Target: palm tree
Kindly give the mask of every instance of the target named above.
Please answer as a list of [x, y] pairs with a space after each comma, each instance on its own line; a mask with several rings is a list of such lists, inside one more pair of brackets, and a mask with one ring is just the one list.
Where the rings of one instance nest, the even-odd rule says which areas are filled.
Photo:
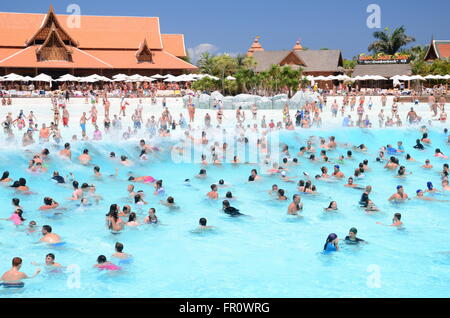
[[213, 75], [214, 67], [214, 63], [213, 56], [208, 52], [204, 52], [199, 60], [197, 64], [200, 69], [202, 73], [207, 74]]
[[402, 25], [391, 33], [388, 27], [383, 31], [377, 31], [373, 33], [374, 38], [378, 40], [374, 42], [368, 47], [368, 51], [373, 51], [375, 54], [382, 53], [390, 55], [393, 55], [398, 52], [401, 48], [410, 43], [415, 41], [415, 38], [409, 36], [405, 34], [405, 29]]

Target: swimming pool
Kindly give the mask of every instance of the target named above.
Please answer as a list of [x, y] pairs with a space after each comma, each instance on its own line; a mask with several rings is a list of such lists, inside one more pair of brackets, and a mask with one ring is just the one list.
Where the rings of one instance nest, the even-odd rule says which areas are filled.
[[[55, 275], [43, 272], [33, 280], [27, 281], [24, 289], [17, 292], [1, 290], [0, 297], [190, 297], [276, 297], [450, 297], [449, 253], [448, 235], [450, 228], [449, 203], [411, 201], [399, 206], [386, 201], [400, 183], [411, 197], [430, 180], [440, 189], [440, 172], [445, 161], [433, 157], [434, 148], [440, 148], [445, 154], [450, 153], [445, 134], [437, 130], [429, 133], [434, 146], [423, 153], [412, 149], [416, 139], [422, 137], [418, 130], [313, 130], [282, 133], [282, 141], [289, 145], [294, 158], [309, 136], [336, 136], [337, 142], [347, 142], [357, 145], [365, 142], [371, 154], [354, 154], [355, 160], [341, 164], [341, 170], [349, 177], [362, 159], [368, 159], [372, 171], [355, 183], [374, 186], [371, 198], [383, 212], [369, 216], [357, 205], [363, 191], [344, 189], [345, 180], [335, 183], [316, 182], [320, 196], [302, 196], [304, 211], [301, 218], [287, 216], [287, 207], [293, 194], [297, 193], [295, 184], [283, 183], [279, 178], [263, 176], [263, 182], [252, 184], [246, 182], [252, 168], [257, 168], [261, 174], [267, 169], [252, 165], [207, 167], [208, 179], [201, 180], [193, 178], [202, 167], [198, 164], [173, 164], [167, 152], [131, 169], [121, 167], [117, 178], [104, 177], [101, 181], [92, 176], [92, 168], [66, 162], [53, 155], [47, 174], [39, 176], [25, 172], [30, 155], [18, 149], [4, 149], [0, 154], [1, 171], [9, 170], [12, 178], [26, 177], [29, 187], [38, 195], [18, 195], [9, 188], [0, 188], [0, 197], [3, 207], [0, 218], [9, 217], [12, 207], [10, 203], [12, 197], [20, 197], [26, 223], [34, 219], [39, 225], [50, 224], [67, 244], [59, 248], [31, 244], [39, 239], [17, 230], [10, 222], [0, 221], [2, 259], [0, 271], [8, 271], [12, 257], [19, 256], [24, 260], [22, 270], [31, 275], [35, 269], [31, 261], [43, 262], [46, 253], [54, 253], [58, 262], [65, 266], [72, 265], [72, 273]], [[148, 208], [155, 207], [162, 225], [126, 229], [121, 235], [112, 235], [105, 227], [105, 216], [111, 203], [130, 204], [140, 220], [147, 215]], [[167, 195], [173, 196], [182, 209], [172, 211], [162, 206], [149, 185], [136, 185], [136, 190], [144, 190], [150, 205], [140, 208], [126, 201], [129, 169], [137, 176], [150, 175], [163, 180]], [[138, 140], [123, 142], [80, 142], [72, 144], [73, 159], [88, 147], [95, 163], [100, 165], [104, 175], [112, 174], [118, 165], [107, 159], [110, 151], [136, 158]], [[104, 199], [99, 205], [81, 209], [66, 200], [73, 191], [47, 181], [55, 169], [65, 176], [71, 171], [80, 183], [94, 183]], [[389, 143], [395, 145], [402, 140], [406, 149], [419, 163], [408, 163], [402, 156], [401, 161], [413, 174], [402, 180], [394, 177], [395, 173], [386, 171], [375, 160], [380, 147]], [[118, 241], [125, 245], [125, 252], [134, 255], [134, 261], [120, 273], [99, 272], [93, 267], [99, 255], [111, 256]], [[231, 204], [250, 217], [230, 218], [221, 211], [221, 202], [212, 202], [205, 199], [209, 186], [223, 179], [233, 187], [219, 190], [220, 198], [229, 190], [238, 198]], [[334, 232], [343, 240], [352, 226], [358, 228], [358, 236], [370, 243], [362, 246], [345, 246], [341, 240], [342, 252], [326, 255], [321, 254], [327, 235]], [[50, 196], [69, 209], [58, 217], [37, 211], [45, 196]], [[299, 167], [290, 167], [289, 176], [301, 176], [305, 170], [312, 176], [319, 174], [322, 164], [312, 164], [301, 158]], [[266, 193], [274, 183], [285, 189], [289, 200], [280, 204]], [[379, 226], [376, 222], [390, 223], [393, 213], [402, 212], [405, 229], [401, 230]], [[206, 217], [209, 225], [218, 227], [213, 232], [200, 234], [192, 233], [201, 217]], [[338, 202], [339, 212], [324, 214], [323, 209], [333, 200]], [[420, 167], [426, 159], [431, 159], [434, 169], [426, 172]], [[341, 149], [329, 154], [332, 160], [347, 150]], [[192, 179], [192, 187], [183, 186], [186, 178]], [[450, 195], [439, 195], [439, 199], [450, 199]], [[33, 150], [40, 151], [43, 145], [35, 145]], [[52, 155], [59, 150], [48, 146]], [[76, 268], [80, 269], [78, 287], [77, 282]], [[334, 165], [327, 165], [331, 172]]]

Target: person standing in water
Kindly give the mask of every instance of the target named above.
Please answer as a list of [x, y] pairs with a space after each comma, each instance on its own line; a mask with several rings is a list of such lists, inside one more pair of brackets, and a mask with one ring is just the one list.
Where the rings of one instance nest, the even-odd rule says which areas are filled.
[[12, 268], [4, 273], [0, 279], [3, 283], [0, 284], [1, 285], [6, 288], [23, 288], [24, 284], [21, 280], [27, 279], [31, 279], [37, 276], [42, 270], [38, 268], [33, 276], [30, 277], [24, 273], [20, 271], [22, 264], [22, 259], [19, 257], [14, 257], [12, 261]]

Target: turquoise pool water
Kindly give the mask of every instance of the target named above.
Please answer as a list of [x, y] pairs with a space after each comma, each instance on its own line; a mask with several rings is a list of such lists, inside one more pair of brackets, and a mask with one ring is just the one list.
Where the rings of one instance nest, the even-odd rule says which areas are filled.
[[[85, 147], [90, 150], [94, 163], [100, 165], [105, 175], [114, 173], [115, 167], [120, 169], [118, 178], [103, 177], [102, 181], [93, 177], [92, 168], [66, 162], [54, 156], [60, 148], [49, 147], [51, 154], [48, 174], [32, 175], [25, 171], [31, 155], [17, 149], [4, 149], [0, 154], [0, 171], [9, 170], [14, 180], [24, 176], [35, 195], [21, 195], [6, 187], [0, 187], [0, 199], [3, 207], [0, 217], [7, 218], [12, 213], [11, 197], [19, 197], [25, 212], [25, 224], [34, 219], [40, 225], [50, 224], [67, 244], [59, 249], [33, 243], [40, 237], [27, 235], [5, 220], [0, 222], [1, 272], [8, 271], [12, 257], [20, 256], [24, 262], [22, 269], [30, 275], [36, 270], [31, 261], [43, 262], [46, 253], [55, 253], [57, 262], [65, 266], [76, 265], [62, 274], [41, 273], [36, 279], [26, 281], [25, 289], [17, 291], [0, 290], [0, 297], [328, 297], [450, 297], [449, 253], [450, 249], [448, 234], [450, 230], [449, 203], [412, 201], [395, 205], [386, 201], [400, 183], [411, 197], [430, 180], [440, 189], [440, 171], [445, 160], [433, 158], [434, 148], [440, 148], [446, 154], [450, 153], [450, 147], [445, 144], [446, 136], [440, 131], [430, 132], [433, 147], [422, 153], [411, 148], [422, 135], [416, 130], [379, 130], [365, 131], [351, 129], [330, 131], [313, 130], [282, 133], [282, 140], [290, 146], [291, 153], [296, 154], [309, 136], [336, 136], [338, 142], [347, 142], [356, 145], [363, 143], [369, 147], [369, 154], [354, 153], [355, 160], [341, 164], [341, 170], [349, 177], [362, 159], [368, 159], [372, 171], [355, 183], [374, 186], [371, 198], [381, 210], [377, 215], [368, 215], [357, 205], [363, 191], [344, 188], [345, 180], [336, 183], [314, 182], [320, 194], [316, 196], [303, 195], [304, 211], [301, 218], [287, 216], [287, 208], [293, 194], [297, 193], [297, 185], [284, 183], [277, 177], [263, 176], [263, 182], [252, 184], [246, 183], [251, 169], [256, 168], [262, 173], [267, 169], [256, 165], [207, 167], [208, 179], [201, 180], [193, 178], [202, 167], [197, 164], [173, 164], [168, 152], [130, 169], [118, 166], [107, 158], [110, 151], [135, 159], [138, 154], [137, 141], [90, 143], [73, 143], [72, 150], [74, 159]], [[126, 229], [121, 235], [112, 235], [105, 226], [105, 216], [111, 203], [130, 204], [142, 222], [150, 207], [155, 207], [162, 224], [157, 226], [144, 225], [134, 229]], [[174, 197], [181, 209], [174, 211], [162, 206], [149, 185], [137, 185], [136, 190], [145, 190], [149, 206], [139, 207], [127, 201], [127, 174], [132, 169], [135, 176], [151, 175], [164, 181], [166, 193]], [[99, 205], [81, 209], [67, 200], [73, 191], [48, 181], [55, 169], [65, 176], [71, 171], [80, 183], [94, 183], [104, 199]], [[375, 160], [380, 147], [389, 143], [395, 145], [399, 140], [403, 140], [405, 148], [419, 163], [407, 163], [403, 157], [400, 162], [414, 173], [403, 180], [394, 177], [395, 172], [385, 171]], [[125, 252], [134, 255], [134, 261], [120, 273], [113, 274], [93, 269], [97, 257], [102, 254], [110, 257], [118, 240], [125, 245]], [[221, 198], [230, 190], [238, 199], [231, 204], [250, 217], [230, 218], [221, 211], [221, 202], [209, 202], [205, 197], [210, 185], [223, 179], [233, 187], [219, 190]], [[342, 252], [326, 255], [321, 254], [327, 235], [335, 232], [342, 241], [351, 227], [358, 227], [358, 235], [370, 244], [346, 247], [341, 240]], [[50, 196], [67, 208], [60, 217], [37, 211], [45, 196]], [[290, 168], [289, 176], [302, 176], [305, 170], [312, 176], [319, 174], [322, 164], [313, 164], [302, 158], [300, 166]], [[274, 183], [286, 190], [289, 201], [276, 202], [266, 193]], [[217, 227], [213, 232], [199, 234], [193, 233], [200, 217], [206, 217], [209, 224]], [[404, 230], [380, 226], [376, 222], [390, 224], [393, 214], [399, 212], [403, 214]], [[339, 209], [337, 213], [323, 213], [331, 200], [337, 201]], [[435, 166], [431, 172], [419, 167], [429, 158]], [[345, 148], [329, 153], [331, 160], [346, 152]], [[79, 285], [72, 283], [77, 281], [73, 268], [80, 268]], [[185, 187], [183, 183], [186, 178], [192, 179], [192, 188]], [[449, 194], [435, 197], [450, 200]], [[33, 150], [40, 151], [43, 147], [37, 144]]]

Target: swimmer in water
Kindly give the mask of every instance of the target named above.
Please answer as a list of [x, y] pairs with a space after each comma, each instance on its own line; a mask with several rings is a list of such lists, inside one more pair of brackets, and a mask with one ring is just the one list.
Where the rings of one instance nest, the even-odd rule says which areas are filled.
[[13, 181], [10, 177], [9, 179], [9, 174], [11, 174], [7, 171], [5, 171], [2, 176], [0, 180], [0, 183], [5, 184], [9, 183]]
[[298, 213], [303, 210], [303, 203], [301, 203], [301, 199], [300, 195], [296, 194], [293, 197], [293, 202], [289, 205], [288, 210], [288, 215], [291, 215], [298, 216]]
[[36, 262], [32, 262], [32, 265], [37, 266], [45, 266], [44, 268], [50, 272], [55, 272], [59, 271], [62, 267], [62, 265], [56, 262], [55, 261], [55, 255], [51, 253], [50, 253], [46, 255], [45, 262], [44, 264], [40, 264]]
[[56, 244], [61, 243], [61, 239], [60, 236], [54, 233], [52, 233], [52, 227], [48, 225], [44, 225], [42, 228], [41, 232], [43, 236], [40, 240], [40, 242], [42, 242], [52, 244]]
[[49, 197], [45, 197], [44, 200], [44, 205], [39, 208], [39, 210], [43, 211], [44, 210], [50, 210], [55, 209], [59, 207], [59, 203], [55, 201], [51, 198]]
[[287, 199], [286, 195], [285, 197], [285, 193], [284, 189], [279, 189], [278, 191], [278, 195], [277, 200], [282, 201], [286, 201]]
[[158, 224], [158, 219], [156, 215], [156, 209], [154, 208], [150, 208], [148, 212], [148, 216], [145, 218], [144, 223], [147, 224]]
[[448, 159], [448, 156], [444, 155], [439, 148], [435, 150], [435, 157], [437, 158]]
[[361, 243], [366, 243], [364, 240], [357, 237], [358, 230], [356, 228], [352, 228], [351, 230], [350, 228], [349, 234], [345, 239], [345, 243], [351, 245], [357, 245]]
[[198, 179], [205, 179], [207, 178], [207, 174], [206, 169], [201, 169], [198, 175], [194, 176]]
[[365, 189], [363, 187], [359, 186], [360, 185], [354, 183], [354, 179], [351, 177], [349, 178], [348, 179], [348, 183], [345, 185], [344, 186], [349, 188], [358, 189], [360, 190]]
[[19, 257], [14, 257], [12, 261], [12, 268], [6, 272], [1, 276], [0, 281], [2, 281], [1, 285], [6, 288], [10, 287], [11, 288], [23, 288], [24, 284], [21, 280], [27, 279], [31, 279], [37, 276], [42, 270], [38, 268], [33, 276], [30, 277], [24, 273], [19, 271], [22, 265], [22, 259]]
[[120, 160], [120, 164], [121, 164], [125, 166], [132, 166], [133, 164], [133, 162], [128, 159], [129, 158], [125, 156], [121, 156]]
[[94, 265], [94, 267], [99, 269], [100, 270], [116, 271], [120, 271], [122, 268], [119, 266], [107, 261], [107, 259], [104, 255], [100, 255], [97, 259], [97, 264]]
[[12, 215], [8, 218], [1, 218], [0, 220], [11, 221], [17, 226], [21, 226], [25, 220], [22, 215], [23, 215], [23, 210], [19, 208], [17, 208]]
[[137, 215], [133, 212], [131, 213], [130, 213], [128, 221], [126, 224], [127, 226], [132, 227], [136, 227], [140, 225], [138, 221], [137, 220]]
[[298, 176], [294, 177], [288, 177], [286, 176], [286, 172], [287, 171], [283, 170], [281, 172], [281, 180], [288, 183], [295, 183], [297, 182], [293, 180], [295, 179], [298, 179]]
[[334, 171], [332, 175], [334, 177], [340, 179], [345, 178], [345, 176], [341, 170], [340, 172], [340, 167], [339, 165], [335, 165], [334, 167]]
[[337, 235], [333, 233], [329, 235], [325, 243], [323, 250], [325, 252], [334, 252], [339, 251], [339, 240]]
[[71, 150], [70, 150], [71, 148], [70, 143], [66, 143], [64, 146], [64, 149], [59, 152], [59, 155], [64, 158], [66, 158], [70, 160], [71, 158]]
[[231, 207], [230, 203], [228, 200], [224, 200], [226, 201], [223, 201], [223, 211], [230, 216], [233, 217], [243, 216], [245, 214], [239, 213], [241, 212], [237, 209], [233, 207]]
[[391, 196], [388, 200], [388, 201], [403, 202], [404, 202], [409, 199], [408, 195], [404, 192], [404, 190], [403, 186], [399, 185], [397, 188], [397, 192]]
[[277, 195], [278, 193], [279, 188], [278, 185], [274, 184], [272, 187], [272, 189], [268, 191], [269, 195], [274, 196], [272, 195]]
[[87, 165], [89, 164], [91, 160], [91, 156], [89, 155], [89, 151], [88, 149], [84, 149], [83, 154], [81, 154], [78, 158], [79, 162], [83, 165]]
[[427, 182], [427, 190], [424, 192], [431, 193], [435, 193], [440, 191], [435, 188], [434, 187], [432, 182]]
[[123, 230], [124, 224], [124, 223], [120, 217], [119, 216], [120, 207], [116, 204], [114, 204], [110, 206], [110, 210], [106, 216], [107, 225], [109, 230], [114, 234], [118, 234], [119, 233]]
[[254, 168], [251, 172], [251, 174], [248, 179], [248, 182], [252, 182], [261, 181], [261, 177], [259, 176], [258, 175], [256, 168], [255, 170]]
[[101, 178], [102, 176], [102, 174], [100, 172], [100, 168], [99, 166], [95, 166], [93, 169], [94, 175], [96, 177]]
[[123, 252], [124, 246], [122, 243], [117, 242], [115, 245], [115, 253], [111, 255], [113, 256], [111, 257], [121, 260], [127, 260], [132, 258], [132, 255]]
[[160, 203], [165, 206], [169, 208], [170, 209], [179, 209], [179, 207], [175, 204], [174, 199], [174, 198], [170, 196], [171, 197], [168, 197], [166, 201], [162, 201], [161, 199]]
[[79, 183], [77, 181], [73, 181], [72, 184], [74, 191], [71, 198], [69, 198], [69, 200], [76, 201], [80, 200], [83, 196], [83, 192], [79, 187]]
[[424, 191], [420, 189], [416, 191], [417, 197], [416, 195], [416, 199], [424, 201], [444, 202], [449, 202], [449, 200], [440, 200], [433, 198], [424, 196]]
[[369, 200], [367, 203], [367, 207], [365, 208], [365, 212], [370, 213], [374, 212], [378, 212], [380, 211], [373, 202], [374, 201]]
[[366, 208], [368, 207], [369, 197], [370, 194], [372, 190], [372, 186], [368, 186], [365, 188], [365, 192], [363, 193], [361, 198], [359, 202], [360, 206]]
[[146, 205], [149, 203], [144, 200], [145, 194], [141, 191], [137, 191], [139, 192], [135, 195], [134, 199], [134, 203], [137, 205]]
[[214, 229], [214, 227], [212, 226], [208, 226], [207, 223], [207, 219], [205, 218], [201, 218], [199, 221], [199, 227], [196, 229], [201, 231], [210, 230]]
[[211, 190], [208, 194], [207, 192], [207, 197], [210, 199], [214, 200], [218, 200], [219, 196], [218, 192], [218, 188], [217, 185], [213, 184], [212, 186], [211, 184]]
[[338, 211], [337, 201], [336, 203], [336, 201], [332, 201], [329, 205], [329, 207], [328, 208], [324, 208], [324, 210], [325, 212]]
[[136, 195], [135, 191], [134, 193], [135, 187], [134, 185], [128, 185], [127, 190], [129, 199], [130, 198], [134, 198]]
[[446, 179], [445, 178], [442, 182], [443, 191], [450, 191], [449, 181]]
[[130, 176], [128, 180], [129, 181], [135, 183], [141, 183], [148, 184], [153, 183], [157, 180], [150, 176], [136, 177]]
[[403, 216], [399, 213], [396, 213], [393, 218], [392, 223], [391, 225], [387, 225], [380, 223], [382, 222], [377, 222], [378, 225], [401, 228], [403, 226], [403, 222], [401, 221], [402, 217]]
[[425, 162], [425, 165], [422, 166], [422, 168], [427, 169], [433, 169], [433, 165], [431, 165], [430, 160], [427, 159]]

